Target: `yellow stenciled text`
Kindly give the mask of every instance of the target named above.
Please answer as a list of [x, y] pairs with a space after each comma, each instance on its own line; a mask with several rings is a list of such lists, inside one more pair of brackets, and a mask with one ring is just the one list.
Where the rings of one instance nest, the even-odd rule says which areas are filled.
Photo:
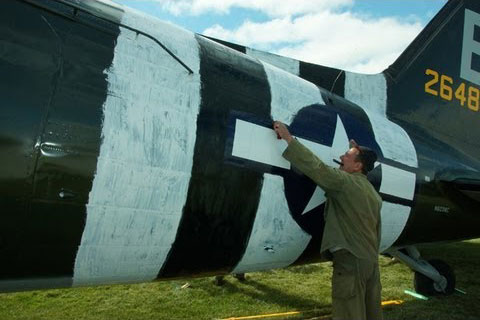
[[440, 98], [447, 101], [457, 101], [463, 107], [468, 107], [471, 111], [478, 112], [480, 104], [480, 90], [473, 86], [467, 85], [463, 82], [459, 83], [460, 84], [454, 82], [453, 78], [447, 75], [443, 74], [431, 69], [426, 69], [424, 74], [429, 77], [425, 83], [425, 92], [429, 94]]

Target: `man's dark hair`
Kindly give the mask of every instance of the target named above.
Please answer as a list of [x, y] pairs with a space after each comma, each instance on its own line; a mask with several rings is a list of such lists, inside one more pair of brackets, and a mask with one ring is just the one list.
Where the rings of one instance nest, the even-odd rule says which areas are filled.
[[375, 152], [371, 149], [367, 147], [362, 146], [358, 146], [357, 149], [359, 150], [359, 154], [357, 156], [356, 160], [362, 163], [363, 164], [362, 169], [362, 173], [366, 175], [372, 170], [373, 170], [375, 162], [377, 161], [377, 156]]

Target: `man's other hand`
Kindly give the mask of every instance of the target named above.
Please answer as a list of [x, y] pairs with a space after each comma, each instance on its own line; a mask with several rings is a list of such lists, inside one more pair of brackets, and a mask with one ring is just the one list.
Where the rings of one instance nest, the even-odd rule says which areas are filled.
[[274, 121], [273, 124], [273, 128], [279, 138], [279, 139], [283, 139], [289, 143], [293, 140], [293, 136], [290, 133], [286, 126], [286, 125], [279, 121]]

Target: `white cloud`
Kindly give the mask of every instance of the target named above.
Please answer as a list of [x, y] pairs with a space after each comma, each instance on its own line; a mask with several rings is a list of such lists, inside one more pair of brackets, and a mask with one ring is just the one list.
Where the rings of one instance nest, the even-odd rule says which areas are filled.
[[309, 62], [358, 72], [371, 73], [379, 72], [390, 65], [423, 28], [419, 18], [414, 16], [399, 18], [375, 18], [371, 16], [355, 14], [349, 11], [356, 0], [302, 0], [290, 1], [266, 0], [143, 0], [158, 3], [165, 10], [176, 15], [202, 15], [210, 13], [219, 13], [228, 14], [232, 8], [242, 8], [264, 13], [271, 18], [262, 22], [245, 21], [236, 29], [228, 29], [218, 24], [212, 26], [203, 31], [206, 35]]
[[246, 20], [237, 30], [228, 30], [217, 24], [212, 27], [205, 30], [203, 34], [210, 36], [251, 46], [258, 46], [285, 42], [296, 43], [304, 40], [292, 29], [293, 22], [289, 16], [284, 18], [278, 18], [262, 23], [257, 23]]
[[351, 13], [336, 13], [329, 10], [312, 14], [307, 14], [294, 18], [290, 16], [276, 18], [266, 22], [258, 23], [247, 21], [234, 30], [228, 30], [218, 25], [209, 28], [204, 31], [206, 35], [264, 50], [268, 50], [286, 56], [305, 61], [358, 72], [373, 73], [380, 72], [391, 64], [421, 30], [422, 26], [420, 22], [403, 22], [398, 19], [392, 18], [377, 19], [369, 17], [355, 15]]
[[321, 1], [317, 0], [302, 0], [290, 1], [268, 0], [204, 0], [150, 0], [160, 3], [164, 9], [175, 15], [184, 14], [190, 14], [197, 15], [214, 12], [217, 13], [228, 13], [230, 9], [234, 7], [239, 8], [257, 10], [274, 17], [280, 16], [301, 14], [314, 13], [346, 6], [352, 5], [355, 0], [325, 0]]

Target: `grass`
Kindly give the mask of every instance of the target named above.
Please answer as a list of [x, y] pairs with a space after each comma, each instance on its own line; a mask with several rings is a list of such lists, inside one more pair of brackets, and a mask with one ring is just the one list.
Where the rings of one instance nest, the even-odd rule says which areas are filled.
[[[221, 287], [215, 286], [212, 278], [189, 279], [130, 285], [122, 285], [0, 294], [0, 319], [16, 320], [25, 319], [31, 320], [80, 319], [98, 320], [127, 319], [216, 319], [293, 311], [309, 311], [299, 315], [288, 317], [288, 319], [310, 319], [331, 313], [330, 286], [331, 263], [322, 263], [265, 272], [248, 273], [246, 282], [240, 282], [232, 277], [226, 277], [226, 284]], [[383, 300], [404, 300], [404, 304], [385, 307], [384, 316], [386, 320], [469, 320], [480, 319], [479, 289], [480, 279], [477, 264], [480, 259], [480, 240], [473, 240], [421, 250], [425, 258], [440, 258], [446, 261], [455, 269], [457, 276], [457, 287], [467, 292], [466, 296], [458, 293], [448, 297], [436, 297], [424, 302], [403, 293], [405, 289], [413, 290], [413, 274], [406, 266], [383, 257], [380, 261], [382, 276]], [[267, 319], [285, 319], [287, 316], [266, 318]], [[182, 288], [187, 281], [191, 285], [187, 288]]]

